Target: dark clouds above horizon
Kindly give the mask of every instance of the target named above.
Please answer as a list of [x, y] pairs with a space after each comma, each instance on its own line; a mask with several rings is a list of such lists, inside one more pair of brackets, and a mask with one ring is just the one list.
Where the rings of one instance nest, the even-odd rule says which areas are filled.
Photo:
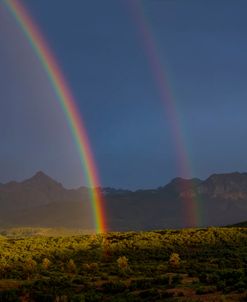
[[[166, 183], [175, 176], [183, 176], [176, 169], [176, 157], [169, 123], [166, 117], [166, 107], [160, 98], [143, 45], [138, 36], [136, 25], [126, 0], [72, 0], [46, 0], [26, 1], [26, 5], [47, 39], [59, 62], [73, 91], [84, 119], [104, 186], [131, 188], [157, 187]], [[218, 0], [173, 0], [142, 0], [141, 4], [158, 50], [160, 62], [163, 66], [176, 102], [186, 149], [188, 153], [193, 176], [204, 178], [213, 173], [237, 171], [247, 171], [246, 151], [247, 109], [247, 37], [246, 1]], [[38, 170], [42, 170], [70, 187], [77, 186], [83, 183], [77, 153], [62, 113], [55, 99], [51, 88], [35, 56], [13, 20], [0, 3], [0, 137], [1, 141], [0, 158], [0, 182], [29, 177]]]

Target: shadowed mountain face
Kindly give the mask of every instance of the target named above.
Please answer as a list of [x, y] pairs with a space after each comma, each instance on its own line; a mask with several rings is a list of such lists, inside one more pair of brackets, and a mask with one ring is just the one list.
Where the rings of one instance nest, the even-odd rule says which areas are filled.
[[[107, 220], [110, 230], [141, 230], [165, 228], [179, 228], [188, 226], [185, 216], [186, 209], [191, 203], [196, 204], [200, 212], [200, 226], [233, 224], [247, 219], [247, 173], [232, 173], [230, 174], [214, 174], [204, 181], [197, 179], [188, 180], [180, 178], [176, 178], [166, 185], [157, 189], [132, 191], [109, 188], [103, 188], [102, 193], [105, 199]], [[67, 189], [42, 172], [38, 172], [31, 178], [22, 182], [12, 182], [5, 184], [0, 184], [0, 225], [5, 226], [27, 226], [84, 228], [88, 230], [93, 229], [93, 218], [88, 188], [84, 187], [72, 190]]]
[[48, 226], [52, 227], [56, 226], [75, 227], [83, 227], [89, 229], [93, 228], [93, 222], [91, 218], [91, 207], [89, 203], [88, 193], [88, 189], [82, 187], [76, 190], [67, 190], [62, 185], [43, 173], [44, 172], [38, 172], [31, 178], [20, 183], [12, 182], [0, 186], [0, 224], [8, 226], [13, 225], [20, 226], [24, 225], [33, 226]]
[[246, 200], [247, 196], [247, 173], [232, 173], [230, 174], [215, 174], [211, 176], [205, 181], [198, 186], [198, 193], [210, 196], [214, 198], [222, 198], [228, 200]]

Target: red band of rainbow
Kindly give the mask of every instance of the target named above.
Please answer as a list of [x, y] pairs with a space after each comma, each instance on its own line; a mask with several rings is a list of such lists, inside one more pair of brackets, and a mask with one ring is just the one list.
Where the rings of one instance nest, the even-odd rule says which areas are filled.
[[86, 176], [88, 185], [90, 188], [90, 192], [96, 232], [100, 233], [106, 231], [106, 216], [105, 218], [103, 199], [100, 191], [99, 184], [100, 184], [98, 175], [94, 161], [92, 152], [90, 148], [89, 140], [75, 101], [67, 83], [48, 45], [37, 26], [33, 21], [27, 10], [23, 5], [20, 0], [4, 0], [4, 2], [27, 38], [32, 48], [36, 54], [46, 73], [62, 108], [66, 116], [68, 124], [77, 146], [79, 153], [81, 164]]
[[[156, 42], [149, 23], [142, 7], [142, 1], [136, 0], [127, 0], [135, 23], [147, 57], [151, 72], [152, 72], [161, 100], [165, 104], [166, 115], [169, 122], [173, 138], [174, 148], [176, 153], [178, 172], [184, 177], [191, 178], [191, 166], [189, 160], [188, 152], [185, 147], [184, 136], [183, 138], [181, 123], [173, 94], [165, 72], [160, 59]], [[184, 222], [186, 226], [194, 227], [199, 225], [201, 223], [199, 209], [199, 200], [195, 193], [193, 186], [191, 182], [182, 182], [181, 187], [182, 191], [187, 192], [182, 196], [183, 206], [183, 210], [185, 218]]]

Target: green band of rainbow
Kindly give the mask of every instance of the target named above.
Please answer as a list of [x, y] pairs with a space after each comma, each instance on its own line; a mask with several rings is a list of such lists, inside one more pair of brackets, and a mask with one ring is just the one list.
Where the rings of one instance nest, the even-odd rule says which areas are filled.
[[88, 138], [82, 119], [73, 96], [57, 63], [40, 31], [35, 23], [34, 23], [27, 10], [23, 5], [20, 0], [4, 0], [4, 2], [27, 38], [32, 48], [36, 54], [46, 73], [49, 79], [61, 106], [66, 116], [70, 130], [75, 140], [78, 149], [82, 167], [85, 172], [88, 184], [91, 189], [90, 194], [94, 216], [95, 228], [98, 233], [106, 231], [106, 221], [104, 211], [103, 199], [99, 187], [99, 180]]
[[[184, 177], [190, 179], [192, 175], [191, 170], [191, 166], [184, 138], [183, 128], [176, 104], [176, 99], [175, 99], [167, 76], [166, 71], [162, 65], [160, 56], [159, 55], [158, 46], [156, 41], [149, 21], [144, 12], [143, 1], [139, 0], [129, 0], [127, 1], [131, 14], [136, 25], [138, 35], [144, 48], [150, 67], [161, 101], [164, 103], [166, 112], [166, 118], [170, 124], [174, 147], [176, 154], [178, 172]], [[181, 182], [181, 190], [184, 194], [180, 197], [183, 203], [183, 214], [185, 218], [184, 225], [193, 227], [201, 225], [200, 201], [195, 191], [194, 186], [191, 182]]]

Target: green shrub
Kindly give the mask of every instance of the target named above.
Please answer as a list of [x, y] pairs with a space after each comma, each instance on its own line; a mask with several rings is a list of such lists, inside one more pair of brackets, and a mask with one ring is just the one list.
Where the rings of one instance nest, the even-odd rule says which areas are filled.
[[90, 263], [88, 263], [84, 264], [83, 267], [84, 270], [90, 273], [94, 273], [98, 271], [99, 270], [99, 266], [98, 263], [93, 262], [93, 263], [88, 264]]
[[84, 285], [86, 282], [86, 278], [83, 276], [77, 276], [79, 275], [76, 276], [71, 280], [73, 284], [82, 285]]
[[101, 279], [106, 281], [109, 280], [109, 276], [105, 273], [102, 273], [101, 275]]
[[239, 282], [235, 284], [234, 289], [241, 293], [245, 292], [245, 291], [247, 288], [247, 284], [245, 282], [241, 281], [239, 281]]
[[142, 299], [148, 299], [149, 302], [151, 298], [151, 301], [153, 301], [157, 300], [162, 297], [161, 296], [157, 289], [149, 289], [139, 292], [139, 297]]
[[180, 257], [178, 253], [172, 253], [169, 260], [169, 265], [171, 268], [175, 268], [175, 269], [179, 267], [180, 265]]
[[199, 276], [199, 281], [202, 283], [207, 284], [208, 282], [208, 275], [204, 273], [200, 274], [199, 274], [198, 278]]
[[67, 265], [67, 270], [69, 273], [74, 274], [76, 273], [77, 268], [75, 264], [73, 259], [70, 259]]
[[73, 302], [85, 302], [86, 300], [84, 294], [77, 294], [79, 295], [75, 295], [70, 298], [70, 301]]
[[102, 288], [104, 292], [109, 293], [115, 294], [116, 293], [120, 293], [126, 290], [127, 287], [126, 286], [123, 282], [119, 281], [114, 281], [116, 282], [110, 281], [108, 282], [106, 282], [102, 284]]
[[208, 286], [204, 287], [202, 286], [196, 289], [196, 294], [201, 295], [212, 293], [216, 292], [217, 290], [218, 289], [214, 286]]
[[15, 290], [8, 290], [6, 291], [0, 291], [0, 302], [16, 302], [21, 301], [19, 297], [18, 296], [18, 292]]
[[161, 276], [161, 277], [154, 278], [154, 284], [161, 285], [165, 285], [165, 286], [169, 285], [169, 283], [170, 281], [168, 276], [166, 274], [165, 276]]
[[128, 261], [127, 257], [123, 256], [122, 256], [118, 258], [117, 261], [118, 269], [119, 267], [120, 271], [125, 271], [129, 268]]
[[240, 302], [247, 302], [247, 291], [241, 298]]
[[219, 273], [214, 272], [216, 273], [214, 273], [207, 275], [206, 283], [207, 282], [209, 284], [218, 284], [219, 280], [220, 282], [220, 278], [218, 274]]
[[218, 280], [217, 286], [217, 290], [224, 291], [224, 290], [226, 287], [226, 285], [224, 280], [220, 280], [219, 282]]
[[152, 279], [148, 278], [139, 278], [141, 279], [132, 280], [130, 284], [130, 288], [131, 290], [146, 289], [151, 288], [153, 284]]
[[31, 299], [32, 297], [33, 301], [38, 302], [52, 302], [56, 299], [55, 298], [52, 294], [49, 294], [41, 292], [35, 292], [31, 294]]
[[48, 258], [44, 258], [42, 262], [42, 265], [43, 269], [48, 270], [50, 268], [51, 262]]
[[94, 291], [89, 291], [91, 292], [87, 292], [85, 295], [85, 302], [97, 302], [102, 301], [102, 297], [97, 293]]
[[161, 296], [162, 298], [167, 299], [165, 298], [170, 298], [174, 297], [174, 292], [168, 291], [166, 291], [162, 293]]
[[173, 276], [172, 275], [171, 284], [172, 285], [174, 285], [175, 286], [181, 283], [182, 279], [182, 276], [178, 274], [177, 274]]

